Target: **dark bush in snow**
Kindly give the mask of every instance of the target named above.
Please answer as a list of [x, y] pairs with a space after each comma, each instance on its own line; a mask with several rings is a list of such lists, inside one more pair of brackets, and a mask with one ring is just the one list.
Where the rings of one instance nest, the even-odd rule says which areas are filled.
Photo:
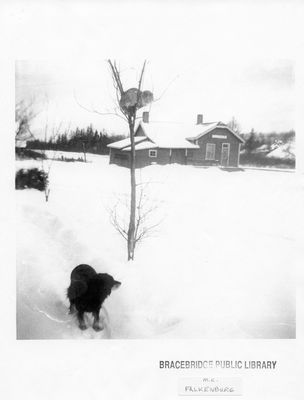
[[15, 185], [16, 189], [20, 189], [33, 188], [41, 191], [45, 190], [46, 186], [47, 186], [48, 180], [47, 174], [43, 171], [38, 169], [39, 168], [34, 168], [30, 169], [22, 169], [18, 171], [17, 171], [15, 179]]
[[247, 152], [240, 154], [240, 166], [248, 166], [261, 167], [284, 168], [291, 168], [289, 169], [295, 168], [295, 159], [280, 158], [274, 157], [272, 158], [266, 157], [264, 153], [245, 153]]
[[46, 157], [44, 154], [37, 152], [27, 148], [15, 148], [15, 154], [17, 159], [45, 159]]
[[76, 159], [72, 157], [71, 158], [62, 156], [61, 157], [55, 158], [54, 159], [58, 161], [71, 162], [85, 162], [83, 158], [81, 157], [79, 157]]

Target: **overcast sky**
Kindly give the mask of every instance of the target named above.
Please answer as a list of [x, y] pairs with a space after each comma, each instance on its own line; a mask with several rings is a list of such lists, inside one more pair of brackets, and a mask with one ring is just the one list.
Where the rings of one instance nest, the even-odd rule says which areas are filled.
[[[104, 2], [98, 3], [93, 1], [88, 3], [75, 2], [75, 7], [69, 9], [69, 25], [65, 26], [65, 10], [63, 2], [57, 2], [58, 6], [39, 8], [39, 19], [35, 20], [36, 28], [27, 33], [27, 40], [37, 40], [37, 32], [41, 32], [40, 45], [27, 53], [19, 51], [22, 61], [16, 61], [16, 100], [35, 98], [35, 106], [40, 113], [36, 119], [33, 128], [37, 135], [48, 119], [49, 126], [62, 122], [63, 126], [84, 127], [91, 123], [98, 129], [104, 128], [111, 132], [123, 133], [127, 131], [125, 122], [114, 116], [102, 116], [87, 112], [78, 105], [76, 100], [87, 108], [95, 108], [102, 112], [113, 111], [115, 104], [115, 95], [106, 58], [115, 58], [120, 65], [125, 89], [136, 86], [140, 68], [144, 59], [148, 60], [144, 82], [144, 89], [152, 90], [158, 101], [151, 105], [150, 120], [195, 123], [197, 113], [203, 113], [205, 122], [220, 120], [227, 123], [233, 115], [241, 125], [242, 131], [247, 132], [252, 128], [260, 132], [285, 131], [295, 128], [294, 113], [295, 104], [294, 71], [296, 2], [279, 1], [266, 3], [207, 1], [136, 3]], [[29, 25], [29, 20], [33, 18], [30, 8], [25, 10], [18, 29]], [[19, 37], [18, 47], [22, 49], [22, 38]]]

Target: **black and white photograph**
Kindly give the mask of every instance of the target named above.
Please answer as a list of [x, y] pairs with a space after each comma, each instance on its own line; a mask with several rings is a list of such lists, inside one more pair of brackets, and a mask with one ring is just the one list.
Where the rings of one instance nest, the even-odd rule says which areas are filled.
[[71, 63], [64, 61], [16, 61], [16, 180], [17, 214], [17, 339], [110, 338], [114, 339], [163, 338], [249, 338], [282, 339], [295, 337], [295, 302], [293, 217], [296, 207], [294, 104], [294, 64], [289, 60], [246, 62], [204, 60], [200, 55], [195, 63], [184, 60], [177, 61], [145, 60], [140, 64], [113, 59]]
[[[302, 279], [297, 270], [304, 260], [301, 245], [304, 183], [301, 168], [301, 139], [299, 93], [301, 86], [298, 79], [302, 41], [299, 37], [303, 4], [298, 1], [162, 1], [102, 1], [8, 2], [2, 7], [4, 26], [11, 38], [6, 50], [9, 60], [6, 86], [9, 94], [4, 104], [11, 118], [3, 133], [10, 147], [11, 157], [4, 170], [10, 170], [11, 185], [6, 216], [8, 223], [12, 206], [12, 225], [2, 237], [9, 257], [6, 268], [13, 271], [14, 304], [11, 311], [13, 352], [20, 378], [28, 354], [36, 359], [29, 368], [30, 380], [21, 379], [24, 398], [79, 398], [87, 394], [93, 399], [176, 399], [182, 396], [240, 396], [249, 400], [297, 399], [295, 354], [301, 328], [299, 299]], [[56, 370], [56, 351], [60, 360], [60, 382], [72, 374], [73, 388], [66, 382], [52, 390], [29, 384], [39, 379], [34, 371], [41, 365], [42, 382]], [[7, 398], [17, 398], [16, 387]], [[12, 233], [12, 246], [5, 243]], [[115, 384], [119, 376], [123, 376], [121, 385]], [[208, 387], [199, 380], [207, 378]], [[153, 388], [146, 388], [150, 378]]]

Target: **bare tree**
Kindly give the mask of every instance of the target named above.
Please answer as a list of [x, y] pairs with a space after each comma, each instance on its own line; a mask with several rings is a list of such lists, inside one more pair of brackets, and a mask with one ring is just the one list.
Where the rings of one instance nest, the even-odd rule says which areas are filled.
[[[48, 202], [50, 193], [50, 185], [49, 178], [51, 170], [52, 165], [56, 155], [57, 150], [53, 150], [53, 154], [50, 160], [47, 158], [45, 147], [42, 151], [43, 156], [41, 161], [42, 165], [42, 169], [45, 174], [46, 180], [44, 190], [45, 197], [45, 201]], [[55, 141], [60, 132], [62, 126], [62, 122], [60, 122], [57, 126], [53, 126], [50, 138]], [[48, 122], [47, 120], [44, 130], [44, 138], [46, 144], [48, 137], [48, 131], [49, 129]], [[69, 127], [67, 131], [69, 131]], [[49, 161], [44, 161], [47, 160]]]
[[[134, 137], [135, 131], [135, 124], [138, 117], [137, 114], [137, 110], [149, 104], [153, 101], [153, 95], [149, 90], [141, 91], [146, 65], [146, 61], [144, 61], [136, 88], [130, 88], [125, 91], [121, 78], [121, 72], [118, 67], [116, 61], [107, 60], [110, 69], [116, 94], [116, 106], [113, 113], [108, 111], [104, 112], [97, 110], [94, 108], [87, 108], [78, 102], [75, 92], [74, 93], [74, 97], [78, 105], [87, 111], [96, 113], [103, 116], [110, 115], [114, 115], [125, 120], [128, 124], [130, 141], [131, 148], [130, 153], [130, 193], [129, 218], [128, 227], [124, 232], [120, 232], [127, 236], [127, 248], [128, 260], [133, 260], [136, 243], [136, 181], [135, 168], [136, 164], [135, 159], [136, 158]], [[112, 218], [115, 226], [115, 217], [113, 214]]]
[[[147, 193], [147, 187], [149, 183], [136, 184], [137, 196], [137, 202], [135, 216], [135, 225], [134, 240], [136, 247], [144, 239], [151, 236], [155, 230], [160, 224], [162, 220], [155, 221], [155, 212], [158, 210], [159, 206], [158, 202], [151, 200]], [[128, 236], [129, 222], [130, 198], [124, 197], [116, 199], [118, 200], [112, 209], [108, 209], [110, 216], [110, 222], [123, 238], [128, 242], [129, 234]]]
[[[130, 153], [130, 186], [131, 190], [130, 199], [130, 212], [128, 228], [120, 232], [127, 240], [128, 260], [133, 260], [137, 239], [138, 231], [136, 223], [136, 195], [135, 156], [136, 158], [134, 137], [135, 131], [135, 125], [137, 114], [137, 110], [153, 101], [153, 96], [151, 92], [141, 90], [146, 65], [146, 61], [144, 61], [141, 71], [138, 83], [137, 88], [132, 88], [125, 91], [121, 79], [121, 75], [119, 70], [115, 61], [108, 60], [116, 92], [117, 102], [120, 110], [128, 124], [131, 148]], [[115, 217], [113, 221], [115, 224]]]
[[233, 116], [229, 122], [228, 121], [227, 126], [235, 132], [235, 133], [240, 134], [241, 132], [241, 127], [240, 125], [234, 116]]

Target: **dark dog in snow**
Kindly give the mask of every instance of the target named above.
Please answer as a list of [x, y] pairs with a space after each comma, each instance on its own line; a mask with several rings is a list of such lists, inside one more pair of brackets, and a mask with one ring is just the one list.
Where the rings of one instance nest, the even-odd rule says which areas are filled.
[[76, 311], [79, 324], [79, 328], [83, 330], [87, 328], [84, 319], [84, 312], [92, 313], [94, 318], [93, 327], [94, 330], [99, 331], [103, 329], [99, 323], [99, 315], [101, 307], [105, 299], [110, 295], [112, 290], [117, 288], [122, 284], [115, 280], [111, 275], [104, 273], [97, 273], [90, 265], [82, 264], [74, 268], [71, 274], [71, 282], [69, 287], [67, 290], [67, 296], [70, 302], [70, 314]]

